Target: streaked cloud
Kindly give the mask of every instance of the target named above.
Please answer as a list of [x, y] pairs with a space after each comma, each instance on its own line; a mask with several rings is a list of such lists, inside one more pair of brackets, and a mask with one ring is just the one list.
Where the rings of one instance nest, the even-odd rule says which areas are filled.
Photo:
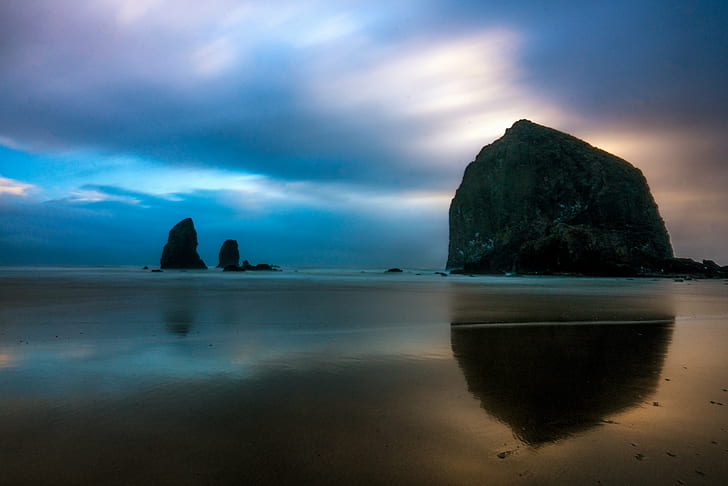
[[106, 191], [102, 188], [97, 188], [88, 186], [84, 186], [78, 190], [71, 192], [73, 193], [66, 199], [71, 202], [91, 203], [110, 201], [118, 202], [126, 204], [140, 204], [140, 200], [131, 196], [111, 193]]
[[[419, 255], [427, 266], [445, 257], [418, 241], [428, 238], [444, 249], [447, 239], [447, 206], [468, 161], [516, 120], [524, 117], [574, 134], [634, 163], [646, 174], [680, 255], [728, 259], [727, 250], [700, 240], [720, 241], [728, 237], [728, 224], [712, 208], [726, 206], [728, 101], [725, 88], [728, 8], [723, 2], [616, 2], [573, 5], [533, 2], [500, 3], [394, 0], [386, 5], [358, 0], [300, 2], [285, 0], [265, 2], [166, 0], [35, 1], [9, 0], [0, 3], [0, 51], [6, 68], [0, 71], [0, 187], [7, 227], [0, 241], [34, 241], [37, 248], [57, 244], [71, 252], [74, 237], [89, 245], [106, 237], [109, 217], [136, 238], [178, 219], [200, 214], [209, 232], [254, 227], [263, 238], [284, 240], [289, 233], [301, 249], [295, 258], [326, 261], [366, 261], [367, 244], [371, 253]], [[267, 247], [295, 256], [281, 244]], [[101, 245], [82, 254], [102, 254]], [[71, 224], [84, 224], [84, 230], [70, 230]], [[18, 242], [13, 251], [28, 255]]]
[[316, 105], [353, 118], [358, 113], [366, 113], [391, 126], [415, 126], [414, 137], [401, 141], [403, 151], [418, 155], [435, 153], [452, 155], [475, 151], [485, 140], [496, 137], [514, 121], [527, 115], [543, 122], [559, 123], [560, 110], [539, 99], [525, 85], [523, 68], [516, 63], [522, 42], [519, 33], [503, 28], [456, 37], [415, 39], [368, 59], [364, 56], [353, 66], [337, 67], [338, 59], [324, 59], [315, 67], [309, 83], [309, 89]]
[[36, 186], [4, 177], [0, 176], [0, 195], [5, 194], [16, 196], [26, 196], [30, 193], [36, 189]]

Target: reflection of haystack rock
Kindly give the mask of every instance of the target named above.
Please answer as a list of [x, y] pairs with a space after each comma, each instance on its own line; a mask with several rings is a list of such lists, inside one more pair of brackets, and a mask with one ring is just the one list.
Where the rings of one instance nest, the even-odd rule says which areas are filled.
[[487, 412], [510, 427], [517, 438], [533, 446], [557, 440], [592, 427], [611, 415], [639, 404], [655, 391], [672, 332], [673, 321], [660, 323], [638, 324], [578, 324], [487, 326], [453, 326], [451, 333], [452, 350], [465, 376], [469, 389]]

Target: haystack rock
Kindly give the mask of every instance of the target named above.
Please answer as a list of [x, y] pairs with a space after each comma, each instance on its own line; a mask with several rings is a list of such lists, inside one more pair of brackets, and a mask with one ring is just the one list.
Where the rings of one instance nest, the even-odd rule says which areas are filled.
[[198, 244], [196, 231], [193, 222], [191, 218], [186, 218], [178, 223], [170, 230], [167, 244], [164, 247], [160, 263], [162, 269], [207, 269], [206, 265], [199, 256], [196, 250]]
[[565, 133], [521, 119], [507, 130], [504, 136], [484, 148], [468, 166], [450, 207], [450, 232], [448, 268], [463, 267], [466, 271], [488, 273], [516, 272], [525, 273], [576, 273], [598, 275], [631, 274], [655, 270], [674, 255], [667, 231], [642, 172], [626, 161]]
[[216, 266], [219, 268], [224, 268], [228, 266], [233, 266], [237, 267], [239, 265], [240, 257], [237, 240], [227, 239], [223, 244], [219, 252], [219, 264]]

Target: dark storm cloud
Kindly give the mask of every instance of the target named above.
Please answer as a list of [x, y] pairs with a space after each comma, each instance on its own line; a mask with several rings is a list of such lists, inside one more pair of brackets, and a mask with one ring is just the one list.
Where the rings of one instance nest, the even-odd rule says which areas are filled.
[[[149, 2], [68, 3], [3, 1], [2, 55], [7, 67], [0, 75], [1, 98], [0, 135], [30, 150], [81, 148], [154, 157], [168, 162], [232, 167], [289, 179], [348, 179], [396, 185], [409, 178], [414, 185], [434, 183], [450, 170], [415, 165], [403, 142], [437, 124], [430, 118], [401, 120], [389, 115], [386, 108], [362, 105], [358, 113], [322, 111], [306, 94], [311, 67], [323, 50], [258, 30], [249, 36], [218, 35], [220, 17], [188, 20], [190, 28], [146, 21], [142, 11], [138, 19], [124, 12]], [[340, 11], [367, 14], [379, 21], [363, 25], [370, 53], [362, 53], [356, 35], [344, 35], [340, 44], [326, 45], [326, 55], [338, 55], [336, 67], [322, 76], [353, 72], [372, 59], [383, 58], [407, 38], [476, 35], [480, 30], [506, 25], [526, 35], [520, 58], [532, 89], [596, 124], [613, 119], [626, 123], [680, 124], [688, 122], [725, 124], [728, 104], [725, 92], [728, 37], [722, 23], [727, 8], [719, 2], [629, 2], [585, 4], [581, 2], [520, 2], [513, 6], [474, 2], [431, 2], [427, 8], [401, 11], [389, 16], [352, 2]], [[189, 57], [197, 52], [206, 59], [222, 58], [224, 69], [207, 77], [195, 72]], [[234, 6], [232, 2], [217, 2], [208, 8], [222, 17]], [[131, 16], [126, 24], [118, 19], [123, 15]], [[291, 6], [280, 1], [281, 10]]]
[[[719, 133], [728, 128], [728, 96], [722, 87], [728, 82], [728, 63], [722, 61], [728, 52], [728, 34], [724, 28], [724, 22], [727, 17], [725, 4], [650, 2], [643, 5], [638, 2], [611, 9], [599, 9], [592, 14], [598, 24], [592, 25], [584, 19], [574, 19], [562, 28], [568, 35], [551, 37], [551, 43], [532, 43], [535, 47], [526, 55], [526, 61], [539, 76], [543, 91], [589, 117], [594, 125], [620, 124], [637, 132], [648, 130], [683, 131], [689, 135], [711, 136], [725, 154], [728, 145]], [[703, 170], [725, 169], [723, 159], [702, 159]], [[555, 53], [563, 53], [563, 57], [558, 59]]]
[[[420, 173], [411, 174], [411, 165], [392, 162], [406, 159], [400, 141], [418, 127], [403, 127], [397, 134], [381, 130], [384, 117], [364, 112], [357, 119], [346, 114], [324, 113], [305, 96], [308, 56], [317, 54], [316, 47], [301, 47], [269, 38], [237, 37], [218, 48], [206, 22], [192, 25], [191, 31], [179, 30], [176, 26], [120, 25], [112, 10], [88, 3], [64, 4], [56, 2], [8, 2], [1, 5], [4, 68], [0, 74], [0, 134], [7, 143], [32, 151], [95, 150], [104, 153], [122, 153], [151, 157], [171, 163], [231, 167], [288, 179], [344, 179], [372, 181], [386, 168], [395, 184]], [[217, 55], [241, 57], [222, 61], [221, 73], [199, 73], [196, 69], [208, 69], [204, 63]], [[195, 52], [203, 49], [202, 67], [194, 65]], [[205, 54], [207, 35], [213, 47]], [[349, 46], [339, 46], [344, 56]], [[229, 49], [243, 52], [232, 53], [218, 52]]]
[[[531, 87], [572, 110], [598, 120], [606, 119], [665, 125], [680, 125], [686, 123], [725, 124], [728, 111], [728, 92], [722, 88], [728, 81], [728, 31], [724, 28], [728, 15], [728, 3], [717, 0], [678, 1], [655, 0], [599, 2], [556, 1], [503, 2], [472, 1], [437, 3], [434, 18], [447, 18], [446, 26], [451, 29], [473, 30], [494, 25], [508, 25], [524, 33], [526, 37], [519, 59], [527, 69]], [[433, 22], [429, 28], [435, 28], [439, 22]]]

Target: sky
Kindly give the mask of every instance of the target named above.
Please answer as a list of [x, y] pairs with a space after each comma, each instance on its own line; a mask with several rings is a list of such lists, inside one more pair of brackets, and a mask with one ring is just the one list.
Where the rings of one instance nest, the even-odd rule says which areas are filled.
[[170, 227], [191, 216], [198, 231], [200, 256], [213, 267], [223, 240], [237, 239], [243, 259], [289, 266], [321, 266], [442, 268], [447, 256], [449, 204], [468, 164], [480, 150], [522, 117], [570, 133], [629, 161], [644, 172], [665, 221], [677, 256], [728, 262], [728, 54], [728, 4], [723, 1], [574, 1], [310, 0], [235, 1], [231, 0], [2, 0], [0, 12], [0, 264], [157, 264]]

